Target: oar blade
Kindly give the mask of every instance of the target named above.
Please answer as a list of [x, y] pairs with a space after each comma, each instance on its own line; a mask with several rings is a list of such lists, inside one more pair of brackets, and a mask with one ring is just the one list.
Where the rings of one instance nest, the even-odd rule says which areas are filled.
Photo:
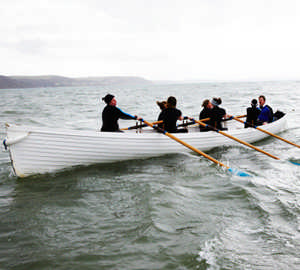
[[300, 166], [300, 163], [294, 161], [290, 161], [289, 159], [289, 162], [295, 165]]
[[251, 175], [247, 173], [234, 168], [229, 168], [228, 171], [230, 172], [234, 175], [236, 175], [242, 177], [252, 177]]

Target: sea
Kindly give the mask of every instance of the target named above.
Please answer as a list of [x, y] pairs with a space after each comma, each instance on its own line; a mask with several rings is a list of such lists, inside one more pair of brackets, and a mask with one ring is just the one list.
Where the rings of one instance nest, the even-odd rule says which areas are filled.
[[[0, 154], [0, 269], [148, 269], [300, 269], [300, 167], [288, 161], [300, 162], [300, 149], [277, 139], [270, 137], [254, 145], [281, 158], [276, 160], [244, 146], [217, 147], [206, 153], [217, 159], [252, 175], [252, 177], [241, 177], [230, 174], [205, 158], [192, 153], [182, 153], [108, 164], [97, 164], [23, 178], [16, 177], [13, 173], [8, 152], [2, 146]], [[300, 145], [300, 81], [269, 81], [265, 82], [212, 82], [155, 84], [144, 86], [102, 86], [19, 89], [0, 89], [0, 142], [5, 138], [5, 123], [43, 127], [98, 131], [101, 126], [101, 114], [105, 103], [100, 99], [108, 93], [115, 95], [119, 106], [123, 111], [140, 116], [149, 121], [156, 120], [160, 110], [155, 101], [166, 100], [169, 95], [177, 97], [177, 106], [185, 116], [198, 117], [204, 98], [222, 97], [222, 106], [229, 115], [244, 115], [252, 100], [262, 94], [274, 111], [279, 110], [287, 114], [288, 129], [278, 135]], [[119, 120], [121, 128], [135, 125], [135, 121]]]

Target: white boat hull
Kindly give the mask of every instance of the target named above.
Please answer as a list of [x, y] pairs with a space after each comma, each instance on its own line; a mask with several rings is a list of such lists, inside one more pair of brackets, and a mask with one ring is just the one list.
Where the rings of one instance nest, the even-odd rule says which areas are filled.
[[[151, 130], [146, 130], [141, 133], [136, 133], [136, 131], [130, 131], [122, 133], [69, 130], [55, 130], [48, 128], [41, 128], [7, 125], [7, 136], [6, 143], [9, 148], [12, 165], [16, 176], [23, 177], [35, 174], [41, 174], [55, 171], [74, 166], [115, 162], [125, 160], [145, 158], [174, 153], [191, 152], [191, 150], [162, 134]], [[174, 134], [176, 137], [197, 148], [204, 151], [220, 146], [240, 144], [224, 136], [213, 131], [207, 132], [200, 132], [197, 126], [192, 132]], [[238, 123], [239, 127], [228, 131], [229, 134], [249, 143], [261, 140], [269, 136], [268, 135], [255, 129], [251, 128], [244, 129], [242, 124]], [[263, 126], [264, 129], [273, 133], [277, 133], [286, 129], [286, 116], [279, 120], [270, 124]]]

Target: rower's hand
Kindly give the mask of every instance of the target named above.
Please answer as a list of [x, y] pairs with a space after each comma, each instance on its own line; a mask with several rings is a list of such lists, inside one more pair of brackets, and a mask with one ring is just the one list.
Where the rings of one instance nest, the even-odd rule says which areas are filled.
[[142, 117], [137, 117], [139, 116], [135, 115], [135, 119], [138, 120], [142, 120]]

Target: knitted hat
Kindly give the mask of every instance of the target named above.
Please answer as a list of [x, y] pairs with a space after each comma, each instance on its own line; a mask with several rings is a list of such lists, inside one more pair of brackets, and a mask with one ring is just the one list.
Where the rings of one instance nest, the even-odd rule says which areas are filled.
[[108, 94], [106, 96], [101, 99], [106, 103], [109, 104], [114, 97], [114, 95]]
[[256, 106], [257, 105], [257, 101], [258, 100], [254, 99], [251, 101], [251, 105]]

